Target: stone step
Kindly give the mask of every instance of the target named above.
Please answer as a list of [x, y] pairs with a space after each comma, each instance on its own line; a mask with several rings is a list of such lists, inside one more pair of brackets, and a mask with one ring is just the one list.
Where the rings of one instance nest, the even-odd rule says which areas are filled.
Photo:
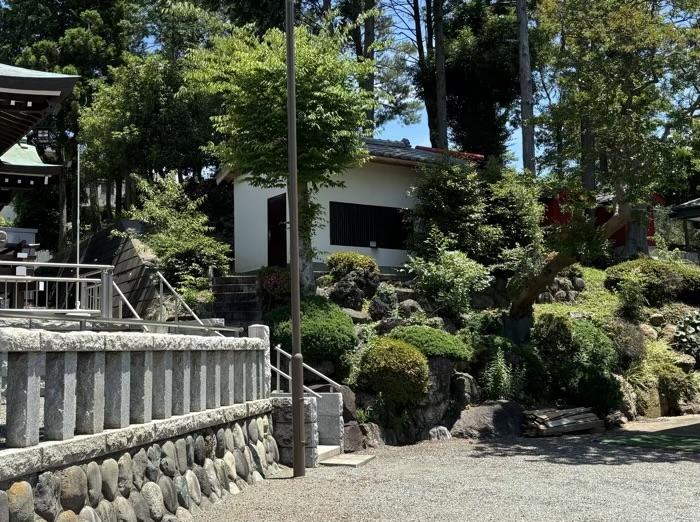
[[257, 276], [253, 275], [251, 276], [227, 276], [217, 277], [213, 278], [213, 284], [216, 285], [239, 284], [257, 284]]
[[258, 310], [253, 311], [232, 311], [223, 313], [216, 313], [217, 317], [220, 317], [224, 319], [227, 326], [238, 326], [237, 323], [248, 322], [255, 322], [253, 324], [260, 324], [263, 317], [262, 311]]
[[318, 461], [321, 462], [341, 454], [340, 446], [322, 445], [318, 445], [317, 450], [318, 448]]
[[350, 454], [343, 454], [332, 457], [320, 462], [321, 465], [328, 466], [343, 466], [357, 468], [365, 465], [376, 458], [376, 455], [365, 455], [352, 453]]
[[229, 303], [230, 302], [258, 302], [258, 295], [254, 292], [217, 292], [215, 295], [215, 302]]
[[261, 304], [257, 301], [233, 302], [218, 302], [218, 301], [213, 304], [214, 315], [225, 314], [228, 312], [244, 312], [248, 311], [253, 312], [262, 312]]
[[212, 285], [212, 291], [214, 294], [223, 293], [257, 293], [257, 285], [253, 284], [216, 284], [216, 283]]

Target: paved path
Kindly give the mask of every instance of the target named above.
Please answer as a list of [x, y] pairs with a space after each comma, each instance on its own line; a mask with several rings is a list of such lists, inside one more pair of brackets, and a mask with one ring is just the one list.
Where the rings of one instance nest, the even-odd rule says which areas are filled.
[[323, 468], [308, 471], [307, 478], [289, 480], [290, 470], [284, 470], [278, 476], [218, 504], [199, 515], [196, 522], [262, 521], [303, 522], [350, 521], [372, 522], [377, 521], [508, 521], [649, 521], [660, 522], [700, 520], [700, 455], [659, 451], [600, 443], [597, 436], [571, 436], [561, 438], [504, 440], [474, 444], [462, 440], [434, 443], [427, 442], [405, 447], [387, 447], [374, 451], [379, 457], [361, 469]]

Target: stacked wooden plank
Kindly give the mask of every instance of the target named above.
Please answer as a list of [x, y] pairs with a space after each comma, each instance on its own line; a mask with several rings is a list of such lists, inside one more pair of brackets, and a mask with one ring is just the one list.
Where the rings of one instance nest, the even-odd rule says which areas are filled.
[[523, 430], [525, 436], [534, 437], [542, 436], [559, 435], [567, 433], [590, 432], [602, 431], [604, 428], [604, 421], [591, 411], [591, 408], [574, 408], [565, 410], [555, 409], [546, 409], [527, 411], [524, 412], [525, 418]]

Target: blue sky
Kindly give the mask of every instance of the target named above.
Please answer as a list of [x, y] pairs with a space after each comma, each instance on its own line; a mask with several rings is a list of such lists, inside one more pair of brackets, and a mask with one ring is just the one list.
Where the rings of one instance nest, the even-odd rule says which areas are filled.
[[[431, 146], [430, 142], [426, 114], [424, 110], [421, 113], [421, 121], [417, 124], [405, 126], [395, 121], [390, 122], [375, 136], [381, 139], [400, 140], [405, 138], [409, 140], [412, 146], [420, 145], [425, 146]], [[509, 151], [516, 157], [516, 167], [522, 169], [522, 141], [520, 129], [515, 129], [512, 133], [509, 142]]]

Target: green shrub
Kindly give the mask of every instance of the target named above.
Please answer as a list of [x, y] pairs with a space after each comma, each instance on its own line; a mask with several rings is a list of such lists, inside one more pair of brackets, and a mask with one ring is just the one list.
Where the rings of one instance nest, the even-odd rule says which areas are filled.
[[[351, 319], [345, 314], [341, 308], [324, 297], [312, 296], [301, 300], [301, 331], [303, 355], [314, 361], [329, 360], [339, 363], [343, 354], [354, 349], [358, 341]], [[287, 305], [273, 310], [266, 315], [265, 322], [270, 328], [272, 345], [280, 344], [286, 351], [291, 351], [292, 338], [291, 325], [291, 307]]]
[[262, 302], [263, 311], [268, 311], [274, 308], [288, 303], [291, 297], [291, 275], [288, 269], [279, 267], [261, 267], [258, 273], [258, 295]]
[[607, 336], [612, 340], [616, 355], [616, 370], [621, 373], [627, 370], [630, 366], [643, 360], [646, 352], [646, 344], [644, 335], [639, 326], [625, 320], [613, 319], [604, 324], [603, 328]]
[[386, 404], [399, 410], [405, 407], [419, 403], [427, 391], [430, 382], [428, 366], [426, 357], [415, 347], [401, 340], [384, 337], [376, 340], [364, 353], [361, 360], [358, 377], [358, 384], [360, 388], [374, 393], [381, 394]]
[[482, 387], [482, 394], [485, 399], [500, 400], [520, 400], [525, 382], [525, 369], [521, 367], [509, 365], [506, 361], [502, 350], [498, 349], [495, 356], [487, 365], [482, 375], [481, 383]]
[[700, 361], [700, 312], [696, 312], [688, 313], [678, 324], [678, 328], [674, 335], [673, 343], [675, 348], [679, 351], [695, 357], [696, 361]]
[[470, 346], [464, 343], [459, 337], [451, 335], [445, 331], [439, 330], [426, 326], [415, 325], [413, 326], [400, 326], [391, 331], [390, 337], [402, 340], [416, 347], [428, 358], [439, 357], [444, 357], [457, 360], [469, 360], [472, 355], [472, 350]]
[[480, 312], [472, 313], [463, 320], [463, 328], [475, 335], [498, 335], [502, 329], [502, 323], [501, 312], [484, 311], [486, 312]]
[[371, 273], [379, 273], [379, 269], [377, 263], [371, 257], [354, 252], [348, 251], [342, 251], [331, 254], [327, 259], [326, 263], [329, 269], [329, 272], [334, 281], [338, 281], [348, 274], [353, 271], [362, 271], [367, 270]]
[[387, 304], [394, 308], [398, 305], [398, 299], [396, 289], [393, 285], [383, 282], [379, 284], [374, 297]]
[[700, 298], [700, 269], [690, 263], [675, 261], [660, 261], [645, 256], [637, 259], [621, 263], [606, 270], [605, 286], [610, 290], [619, 290], [624, 281], [637, 278], [643, 290], [643, 296], [649, 305], [655, 307], [676, 300], [692, 303], [697, 303]]
[[406, 265], [407, 271], [415, 276], [415, 287], [427, 296], [438, 309], [454, 317], [458, 317], [471, 309], [471, 294], [484, 289], [490, 284], [489, 270], [484, 266], [469, 258], [462, 252], [448, 250], [449, 241], [436, 231], [433, 237], [436, 244], [436, 255], [434, 261], [418, 257], [409, 257], [409, 261]]

